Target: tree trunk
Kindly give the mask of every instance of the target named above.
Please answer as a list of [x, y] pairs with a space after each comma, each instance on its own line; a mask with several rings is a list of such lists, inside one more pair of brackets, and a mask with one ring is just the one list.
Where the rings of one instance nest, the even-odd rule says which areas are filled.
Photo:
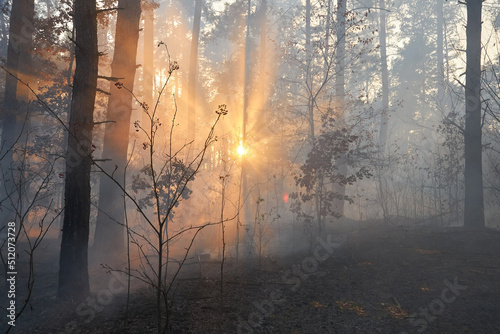
[[444, 72], [444, 58], [443, 54], [444, 50], [443, 41], [444, 40], [443, 33], [444, 28], [443, 5], [443, 0], [436, 0], [437, 24], [437, 43], [436, 47], [437, 53], [437, 84], [438, 92], [437, 97], [440, 104], [444, 102], [445, 81]]
[[195, 9], [193, 23], [190, 58], [189, 69], [189, 81], [188, 104], [188, 140], [195, 140], [196, 109], [197, 102], [196, 99], [197, 74], [198, 70], [198, 50], [201, 19], [201, 9], [202, 5], [201, 0], [195, 0]]
[[98, 63], [96, 8], [96, 0], [75, 0], [74, 7], [74, 25], [76, 32], [76, 45], [75, 49], [76, 67], [74, 76], [68, 142], [68, 150], [66, 158], [65, 203], [60, 259], [58, 295], [61, 298], [68, 298], [74, 300], [81, 300], [89, 294], [88, 257], [88, 248], [90, 205], [90, 181], [93, 115], [97, 83]]
[[345, 62], [345, 48], [346, 44], [345, 42], [346, 26], [346, 4], [347, 0], [337, 0], [337, 49], [336, 74], [336, 78], [335, 85], [337, 101], [338, 105], [338, 109], [341, 113], [339, 118], [343, 118], [343, 109], [345, 105], [345, 78], [344, 74]]
[[[0, 228], [9, 221], [15, 221], [15, 208], [19, 203], [20, 199], [16, 188], [20, 175], [15, 165], [19, 155], [14, 148], [23, 140], [20, 139], [23, 128], [23, 124], [27, 119], [25, 112], [29, 112], [27, 103], [28, 97], [27, 87], [20, 83], [14, 76], [7, 74], [6, 78], [3, 104], [1, 112], [2, 122], [2, 139], [0, 149], [0, 157], [3, 157], [0, 163], [3, 183], [0, 187], [1, 223]], [[33, 38], [34, 28], [33, 24], [34, 12], [34, 0], [15, 0], [12, 4], [6, 66], [7, 70], [18, 78], [28, 83], [32, 73], [31, 58], [33, 51]]]
[[383, 212], [384, 219], [389, 215], [387, 203], [387, 187], [383, 174], [383, 166], [382, 162], [385, 161], [384, 156], [388, 134], [389, 114], [388, 116], [389, 108], [389, 79], [387, 59], [386, 25], [386, 15], [385, 0], [380, 0], [380, 22], [379, 37], [381, 66], [382, 88], [382, 111], [380, 123], [380, 128], [378, 146], [379, 159], [380, 163], [378, 167], [378, 193]]
[[328, 0], [327, 3], [327, 12], [325, 28], [325, 44], [324, 65], [324, 77], [323, 81], [325, 82], [328, 80], [328, 76], [330, 72], [330, 56], [329, 58], [330, 47], [329, 42], [330, 44], [330, 34], [331, 14], [332, 0]]
[[260, 75], [261, 81], [265, 82], [266, 78], [267, 78], [266, 73], [266, 69], [267, 47], [267, 1], [263, 0], [261, 7], [261, 24], [260, 47]]
[[[345, 64], [345, 50], [346, 44], [345, 40], [346, 30], [346, 12], [347, 0], [337, 0], [337, 32], [336, 75], [335, 88], [336, 92], [337, 126], [339, 130], [343, 129], [345, 126], [344, 116], [345, 108], [345, 78], [344, 74]], [[334, 191], [338, 197], [334, 204], [335, 212], [341, 216], [344, 216], [345, 194], [346, 184], [342, 182], [334, 185]], [[341, 154], [335, 163], [337, 166], [338, 172], [341, 176], [345, 177], [347, 173], [347, 158], [345, 154]]]
[[246, 142], [247, 133], [246, 135], [247, 128], [248, 114], [248, 109], [250, 90], [250, 82], [251, 50], [251, 45], [250, 47], [251, 40], [250, 35], [251, 23], [251, 0], [246, 0], [248, 1], [247, 14], [246, 31], [245, 46], [245, 52], [244, 87], [243, 115], [242, 132], [242, 141], [244, 146]]
[[[6, 57], [7, 50], [8, 44], [8, 37], [6, 24], [5, 15], [2, 13], [0, 13], [0, 57]], [[4, 0], [0, 0], [0, 6], [3, 8], [5, 2]]]
[[[113, 175], [113, 181], [109, 176], [101, 175], [99, 191], [99, 210], [97, 218], [93, 250], [94, 255], [98, 256], [98, 260], [105, 259], [112, 263], [123, 258], [125, 249], [124, 238], [125, 234], [123, 225], [125, 212], [123, 193], [115, 181], [124, 187], [124, 169], [126, 165], [129, 140], [131, 115], [132, 111], [132, 96], [126, 89], [121, 89], [116, 85], [111, 85], [107, 111], [107, 120], [113, 123], [107, 123], [103, 146], [103, 159], [110, 159], [103, 164], [104, 170]], [[123, 9], [118, 11], [116, 26], [115, 43], [111, 76], [119, 78], [120, 83], [133, 92], [136, 67], [136, 59], [139, 30], [139, 24], [141, 12], [140, 0], [119, 0], [118, 7]], [[149, 130], [151, 123], [141, 125]]]
[[[312, 33], [311, 24], [311, 0], [306, 0], [305, 11], [306, 11], [305, 18], [306, 22], [305, 35], [306, 59], [306, 86], [308, 97], [307, 108], [307, 112], [309, 124], [309, 137], [311, 142], [311, 146], [315, 146], [315, 134], [314, 97], [314, 80], [311, 74], [312, 60], [312, 52], [311, 37]], [[318, 228], [317, 232], [321, 234], [322, 227], [321, 204], [321, 189], [319, 186], [319, 175], [318, 178], [317, 185], [314, 190], [315, 195], [314, 206], [314, 210], [316, 222]]]
[[379, 35], [380, 51], [381, 63], [382, 85], [382, 113], [380, 129], [379, 140], [379, 152], [383, 155], [385, 150], [388, 133], [388, 129], [389, 117], [388, 113], [389, 111], [389, 79], [387, 59], [386, 27], [386, 17], [385, 0], [380, 0], [380, 28]]
[[481, 85], [481, 22], [482, 0], [467, 0], [467, 26], [466, 30], [467, 40], [467, 50], [466, 85], [465, 89], [466, 109], [465, 132], [465, 193], [464, 226], [471, 228], [482, 228], [485, 226], [484, 215], [483, 192], [482, 163], [482, 150], [481, 101], [480, 97]]
[[[143, 7], [144, 19], [144, 50], [143, 59], [144, 57], [143, 66], [143, 83], [144, 101], [150, 108], [154, 108], [154, 93], [153, 95], [154, 78], [154, 7], [150, 4], [143, 1], [144, 9]], [[146, 113], [143, 113], [142, 122], [142, 126], [149, 124], [149, 119]]]
[[311, 145], [314, 145], [315, 137], [314, 112], [313, 89], [313, 84], [311, 74], [312, 55], [311, 36], [311, 5], [310, 0], [306, 0], [306, 29], [305, 33], [306, 53], [306, 88], [308, 91], [308, 96], [307, 111], [309, 120]]
[[[250, 35], [251, 23], [251, 0], [248, 0], [246, 29], [245, 50], [245, 61], [244, 84], [243, 118], [242, 129], [242, 138], [241, 143], [244, 148], [247, 144], [248, 109], [250, 89], [251, 45], [250, 47], [251, 40]], [[252, 223], [250, 204], [247, 198], [251, 198], [248, 193], [248, 177], [247, 173], [249, 169], [247, 166], [246, 156], [241, 156], [241, 179], [242, 184], [241, 195], [244, 200], [242, 209], [243, 213], [245, 230], [245, 237], [244, 239], [247, 246], [246, 253], [247, 256], [253, 255], [253, 243], [254, 227]], [[238, 213], [238, 220], [240, 215]]]

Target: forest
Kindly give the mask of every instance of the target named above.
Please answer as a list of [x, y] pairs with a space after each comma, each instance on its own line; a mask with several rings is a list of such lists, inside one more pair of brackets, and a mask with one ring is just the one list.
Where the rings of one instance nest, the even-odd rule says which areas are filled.
[[407, 333], [500, 333], [500, 72], [500, 2], [491, 0], [61, 0], [0, 0], [0, 257], [1, 261], [0, 332], [9, 333]]

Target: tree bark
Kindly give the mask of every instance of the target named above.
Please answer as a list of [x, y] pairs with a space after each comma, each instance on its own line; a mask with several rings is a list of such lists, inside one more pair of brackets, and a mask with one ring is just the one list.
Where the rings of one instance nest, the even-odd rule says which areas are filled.
[[312, 57], [311, 34], [311, 4], [310, 0], [306, 0], [306, 12], [305, 16], [306, 22], [305, 40], [306, 54], [306, 87], [308, 91], [308, 96], [307, 111], [309, 120], [310, 134], [311, 145], [314, 145], [315, 137], [314, 111], [313, 90], [313, 80], [311, 75]]
[[[153, 108], [154, 100], [153, 88], [154, 84], [154, 10], [153, 5], [145, 2], [143, 2], [144, 24], [144, 50], [143, 59], [144, 57], [143, 66], [143, 80], [144, 102], [151, 108]], [[143, 112], [142, 125], [149, 125], [149, 120], [147, 114]]]
[[242, 132], [242, 142], [244, 146], [246, 144], [247, 130], [248, 113], [248, 109], [250, 90], [250, 83], [251, 51], [251, 45], [250, 47], [251, 40], [250, 36], [251, 22], [251, 0], [246, 0], [248, 1], [247, 14], [246, 30], [245, 47], [245, 52], [244, 87], [243, 115]]
[[201, 10], [202, 4], [201, 0], [195, 0], [195, 9], [193, 23], [190, 58], [189, 69], [189, 81], [188, 104], [188, 140], [195, 140], [196, 111], [196, 103], [197, 105], [196, 96], [197, 77], [198, 67], [198, 50], [201, 19]]
[[[8, 37], [6, 24], [5, 15], [2, 13], [0, 13], [0, 56], [1, 56], [5, 57], [7, 52], [8, 42]], [[4, 0], [0, 0], [0, 6], [3, 7], [5, 2]]]
[[2, 137], [0, 149], [0, 157], [3, 157], [0, 163], [1, 168], [2, 182], [0, 186], [0, 205], [2, 209], [0, 216], [2, 225], [15, 219], [15, 207], [19, 203], [20, 199], [16, 189], [16, 184], [19, 179], [19, 172], [15, 165], [18, 158], [15, 148], [20, 139], [23, 128], [23, 122], [27, 120], [28, 105], [27, 105], [28, 95], [27, 88], [16, 79], [16, 77], [28, 83], [32, 73], [32, 67], [31, 56], [33, 52], [34, 14], [34, 0], [15, 0], [12, 4], [9, 35], [7, 50], [7, 56], [6, 69], [17, 77], [7, 74], [5, 84], [4, 98], [1, 112], [2, 124]]
[[[247, 144], [247, 133], [249, 105], [250, 87], [251, 48], [250, 44], [251, 42], [250, 34], [251, 24], [251, 0], [248, 0], [246, 27], [245, 50], [244, 94], [243, 109], [242, 135], [241, 144], [245, 148]], [[253, 255], [254, 248], [253, 245], [254, 227], [252, 222], [250, 205], [248, 200], [245, 200], [241, 209], [243, 213], [245, 230], [246, 234], [244, 239], [248, 249], [245, 250], [247, 256]], [[242, 184], [241, 189], [241, 196], [244, 200], [248, 194], [248, 174], [249, 169], [247, 165], [246, 156], [241, 156], [241, 180]], [[240, 213], [238, 213], [238, 227], [239, 225]]]
[[88, 257], [88, 248], [90, 205], [90, 181], [93, 115], [97, 83], [98, 61], [96, 8], [96, 0], [75, 0], [74, 7], [74, 25], [76, 32], [76, 42], [75, 53], [76, 65], [74, 78], [68, 141], [68, 150], [66, 158], [65, 202], [60, 259], [58, 297], [75, 300], [81, 300], [89, 294]]
[[482, 150], [481, 99], [480, 95], [481, 89], [481, 24], [482, 0], [467, 0], [467, 26], [466, 30], [467, 40], [467, 48], [466, 85], [465, 90], [466, 108], [465, 131], [465, 193], [464, 226], [471, 228], [482, 228], [485, 226], [484, 215], [483, 192], [482, 163]]
[[324, 77], [323, 81], [325, 82], [328, 80], [328, 76], [330, 71], [330, 59], [329, 55], [330, 51], [330, 34], [331, 14], [332, 0], [327, 0], [327, 12], [325, 28], [325, 44], [324, 65]]
[[386, 190], [387, 188], [384, 176], [382, 174], [383, 166], [382, 161], [384, 161], [383, 157], [386, 149], [386, 144], [388, 135], [389, 115], [388, 116], [389, 108], [389, 77], [387, 59], [387, 43], [386, 38], [387, 34], [386, 27], [386, 13], [385, 0], [380, 0], [380, 22], [379, 37], [381, 66], [382, 88], [382, 111], [380, 123], [380, 128], [378, 144], [378, 149], [380, 164], [378, 167], [378, 193], [383, 212], [384, 218], [387, 218], [389, 214], [387, 204], [387, 194]]
[[[130, 131], [130, 125], [132, 109], [132, 96], [126, 89], [121, 89], [116, 85], [111, 85], [107, 111], [107, 120], [113, 122], [107, 123], [103, 146], [103, 159], [110, 159], [102, 165], [105, 171], [112, 175], [114, 180], [105, 175], [101, 175], [99, 190], [99, 210], [97, 218], [94, 242], [93, 253], [99, 256], [99, 260], [105, 259], [112, 263], [123, 258], [125, 247], [124, 241], [125, 231], [123, 226], [125, 211], [123, 192], [115, 181], [124, 187], [124, 169], [126, 165]], [[139, 33], [139, 22], [141, 13], [140, 0], [119, 0], [118, 7], [123, 9], [118, 11], [115, 39], [115, 47], [112, 64], [112, 77], [122, 78], [119, 82], [133, 92], [136, 67], [136, 58]], [[142, 124], [143, 127], [149, 128], [150, 124]]]
[[443, 32], [444, 28], [443, 5], [443, 0], [436, 0], [437, 24], [437, 43], [436, 47], [437, 53], [437, 83], [438, 93], [437, 95], [438, 99], [438, 103], [444, 102], [445, 81], [444, 70], [444, 58], [443, 54], [444, 50], [443, 41], [444, 41]]
[[[335, 90], [337, 115], [337, 126], [339, 130], [345, 127], [344, 117], [345, 109], [345, 78], [344, 74], [345, 64], [345, 51], [346, 43], [345, 39], [346, 31], [346, 12], [347, 0], [337, 0], [337, 37], [336, 70]], [[342, 182], [334, 185], [334, 191], [338, 197], [334, 204], [335, 212], [341, 216], [344, 216], [345, 194], [346, 183]], [[336, 164], [339, 175], [344, 177], [347, 173], [347, 158], [345, 154], [340, 154], [339, 158], [337, 159]]]
[[336, 79], [335, 84], [336, 94], [338, 109], [341, 113], [339, 118], [343, 118], [343, 109], [345, 105], [345, 78], [344, 74], [345, 62], [345, 50], [346, 44], [345, 40], [346, 28], [346, 6], [347, 0], [337, 0], [337, 48], [336, 75]]
[[[261, 23], [260, 46], [260, 62], [259, 60], [260, 66], [260, 75], [261, 81], [266, 80], [267, 76], [266, 75], [267, 43], [267, 1], [263, 0], [260, 11], [261, 13]], [[267, 84], [265, 87], [267, 88]]]
[[379, 137], [379, 152], [384, 155], [388, 133], [389, 113], [389, 79], [387, 59], [386, 25], [386, 17], [385, 0], [380, 0], [380, 26], [379, 37], [380, 49], [381, 65], [382, 87], [382, 113]]

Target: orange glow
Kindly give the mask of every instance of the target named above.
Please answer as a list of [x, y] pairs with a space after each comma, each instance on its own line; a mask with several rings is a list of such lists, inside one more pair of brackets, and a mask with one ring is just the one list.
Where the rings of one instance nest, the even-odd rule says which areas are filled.
[[329, 306], [326, 304], [321, 304], [320, 302], [314, 301], [312, 301], [311, 300], [310, 305], [316, 308], [320, 308], [327, 307]]
[[345, 311], [349, 312], [354, 313], [360, 316], [367, 316], [369, 315], [367, 311], [362, 307], [358, 305], [353, 301], [335, 301], [339, 310], [339, 311], [343, 312]]
[[396, 319], [403, 319], [408, 317], [409, 315], [405, 310], [401, 309], [402, 308], [398, 305], [395, 305], [391, 304], [381, 303], [382, 306], [384, 306], [386, 312], [391, 316]]
[[242, 157], [247, 154], [248, 150], [246, 147], [245, 148], [241, 142], [240, 143], [240, 144], [237, 149], [237, 154], [241, 157]]
[[288, 193], [284, 193], [283, 198], [284, 202], [287, 203], [289, 198], [289, 197]]

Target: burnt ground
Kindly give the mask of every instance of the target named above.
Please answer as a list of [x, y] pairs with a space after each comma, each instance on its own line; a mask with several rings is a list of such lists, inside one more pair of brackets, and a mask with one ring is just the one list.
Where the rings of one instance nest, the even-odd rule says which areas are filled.
[[[304, 253], [279, 259], [270, 257], [262, 260], [260, 270], [250, 263], [237, 265], [231, 260], [227, 260], [222, 290], [224, 298], [221, 305], [220, 263], [210, 262], [194, 265], [180, 277], [172, 292], [169, 333], [286, 333], [290, 334], [329, 333], [500, 333], [500, 233], [492, 230], [476, 232], [466, 231], [460, 228], [428, 228], [411, 229], [392, 226], [374, 226], [349, 234], [346, 242], [339, 248], [317, 248], [316, 260], [313, 253]], [[57, 284], [57, 264], [43, 263], [55, 250], [47, 246], [36, 263], [37, 277], [31, 303], [10, 333], [156, 333], [156, 314], [154, 292], [146, 287], [131, 292], [128, 315], [124, 314], [126, 297], [118, 281], [102, 271], [92, 271], [95, 298], [83, 306], [55, 299]], [[5, 328], [5, 317], [2, 315], [2, 333]]]

